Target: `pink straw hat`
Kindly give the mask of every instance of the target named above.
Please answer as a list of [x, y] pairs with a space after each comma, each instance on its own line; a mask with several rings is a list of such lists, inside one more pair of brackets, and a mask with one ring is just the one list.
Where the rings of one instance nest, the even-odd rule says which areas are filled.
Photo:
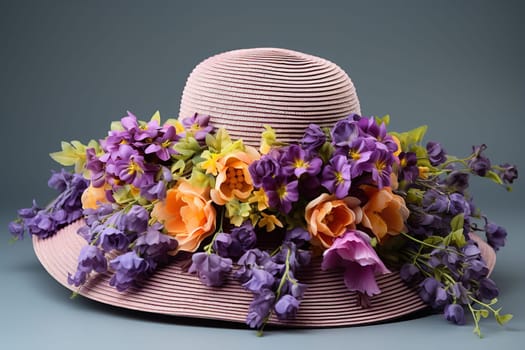
[[[352, 81], [340, 67], [324, 59], [290, 50], [270, 48], [259, 48], [226, 52], [207, 59], [198, 65], [189, 76], [182, 97], [180, 118], [190, 117], [197, 113], [211, 116], [211, 123], [216, 127], [225, 126], [232, 138], [242, 138], [247, 144], [258, 145], [265, 125], [271, 125], [281, 141], [298, 141], [310, 123], [316, 123], [323, 127], [331, 127], [339, 120], [352, 113], [360, 114], [360, 105]], [[238, 322], [244, 323], [252, 295], [230, 277], [224, 286], [217, 288], [204, 286], [196, 276], [186, 272], [182, 262], [172, 264], [161, 269], [139, 286], [120, 292], [108, 285], [109, 275], [100, 273], [78, 289], [68, 284], [68, 274], [75, 271], [80, 250], [87, 242], [75, 232], [84, 224], [80, 220], [64, 228], [47, 239], [33, 238], [35, 252], [45, 269], [61, 284], [85, 297], [104, 303], [124, 308], [162, 314]], [[396, 272], [378, 276], [377, 280], [381, 293], [370, 300], [370, 308], [361, 307], [358, 294], [347, 290], [340, 270], [321, 271], [321, 259], [317, 258], [300, 273], [301, 281], [309, 285], [294, 320], [280, 320], [272, 315], [268, 324], [310, 327], [348, 326], [393, 320], [427, 308], [415, 289], [408, 287]], [[476, 238], [488, 267], [492, 270], [495, 260], [494, 250], [482, 241]]]

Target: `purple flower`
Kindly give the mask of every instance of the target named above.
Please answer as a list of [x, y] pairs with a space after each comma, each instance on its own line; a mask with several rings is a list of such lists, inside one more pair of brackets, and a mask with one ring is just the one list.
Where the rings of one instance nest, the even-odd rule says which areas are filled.
[[276, 315], [280, 319], [291, 319], [295, 318], [297, 311], [299, 307], [300, 301], [291, 295], [287, 294], [281, 297], [277, 302], [274, 307]]
[[462, 193], [463, 192], [468, 188], [469, 184], [469, 174], [458, 171], [452, 171], [445, 180], [445, 184], [449, 187], [457, 191]]
[[371, 156], [372, 168], [372, 178], [375, 182], [379, 188], [390, 186], [390, 177], [392, 170], [391, 166], [392, 164], [392, 154], [386, 151], [377, 149]]
[[199, 141], [203, 141], [208, 133], [213, 132], [213, 126], [209, 125], [210, 116], [200, 114], [196, 113], [191, 117], [182, 119], [182, 123], [186, 130], [191, 134], [192, 134], [195, 139]]
[[336, 197], [340, 199], [347, 196], [351, 185], [351, 169], [350, 165], [347, 160], [347, 158], [341, 155], [335, 155], [328, 163], [323, 170], [322, 177], [322, 185], [331, 193], [335, 193]]
[[167, 235], [160, 232], [161, 226], [157, 223], [150, 227], [148, 227], [147, 231], [136, 239], [134, 249], [141, 255], [156, 258], [163, 258], [167, 256], [170, 251], [174, 251], [178, 247], [178, 242], [174, 239]]
[[88, 275], [92, 271], [102, 273], [107, 271], [107, 261], [102, 251], [98, 247], [90, 245], [85, 245], [81, 250], [78, 257], [78, 262], [76, 274], [72, 275], [68, 273], [68, 283], [72, 285], [79, 286], [83, 284], [86, 280]]
[[8, 228], [11, 234], [17, 239], [23, 239], [23, 236], [25, 229], [24, 225], [22, 221], [13, 221], [9, 223]]
[[260, 188], [265, 180], [270, 179], [281, 174], [280, 165], [277, 160], [280, 155], [277, 151], [274, 150], [264, 156], [259, 160], [255, 161], [249, 166], [249, 170], [254, 186]]
[[508, 184], [512, 184], [518, 177], [518, 170], [516, 166], [506, 163], [502, 165], [499, 166], [502, 168], [500, 175], [504, 183]]
[[144, 153], [147, 154], [154, 154], [162, 161], [168, 161], [176, 152], [173, 146], [178, 137], [177, 136], [175, 128], [172, 126], [168, 126], [167, 128], [163, 129], [158, 137], [157, 137], [145, 148]]
[[413, 152], [401, 152], [399, 156], [400, 163], [401, 167], [401, 170], [399, 179], [404, 181], [413, 182], [418, 177], [419, 173], [419, 169], [417, 165], [417, 155]]
[[461, 325], [465, 324], [464, 310], [462, 306], [458, 304], [449, 304], [445, 306], [444, 313], [445, 318], [449, 321], [456, 324]]
[[274, 276], [269, 272], [263, 269], [259, 268], [252, 268], [251, 277], [245, 282], [241, 285], [246, 289], [254, 293], [259, 293], [265, 289], [271, 289], [275, 282]]
[[283, 241], [286, 242], [291, 242], [295, 243], [299, 247], [306, 243], [310, 241], [310, 235], [307, 230], [304, 229], [300, 227], [297, 227], [293, 229], [288, 231], [287, 231]]
[[426, 148], [430, 163], [434, 166], [437, 166], [444, 163], [446, 160], [446, 153], [444, 149], [442, 148], [441, 144], [436, 142], [431, 141], [426, 144]]
[[246, 223], [241, 226], [233, 228], [229, 234], [225, 233], [219, 233], [216, 237], [213, 243], [213, 250], [219, 255], [223, 257], [229, 257], [234, 259], [238, 259], [241, 256], [248, 250], [254, 248], [257, 240], [255, 232], [252, 225], [250, 223]]
[[285, 176], [277, 176], [271, 179], [266, 178], [263, 184], [264, 189], [268, 199], [269, 206], [286, 214], [290, 212], [292, 208], [292, 204], [299, 199], [298, 186], [298, 181], [296, 180], [287, 183]]
[[301, 144], [304, 149], [308, 151], [318, 151], [323, 145], [326, 141], [326, 136], [322, 129], [321, 129], [319, 125], [315, 124], [310, 124], [306, 129], [303, 137], [301, 141]]
[[340, 267], [345, 269], [344, 276], [345, 284], [350, 291], [357, 291], [371, 296], [381, 293], [375, 280], [375, 276], [381, 274], [385, 274], [390, 272], [380, 259], [374, 249], [370, 245], [368, 236], [364, 233], [360, 231], [349, 230], [344, 235], [335, 239], [333, 245], [324, 252], [322, 266], [323, 270]]
[[130, 240], [128, 236], [123, 232], [112, 226], [108, 226], [103, 229], [100, 236], [100, 244], [103, 250], [107, 252], [113, 250], [122, 251], [126, 251], [130, 244]]
[[154, 175], [159, 168], [153, 164], [145, 163], [143, 156], [140, 155], [137, 150], [134, 149], [130, 146], [125, 144], [120, 146], [118, 153], [118, 159], [113, 163], [109, 163], [107, 166], [107, 172], [113, 175], [125, 183], [131, 184], [138, 188], [152, 184], [154, 181]]
[[420, 276], [421, 274], [419, 269], [414, 265], [409, 263], [406, 263], [401, 267], [400, 272], [400, 276], [405, 282], [410, 283], [417, 280]]
[[350, 146], [359, 137], [360, 131], [357, 122], [353, 121], [349, 118], [347, 118], [339, 121], [335, 124], [331, 131], [332, 143], [336, 146], [341, 147]]
[[95, 187], [102, 187], [106, 181], [105, 172], [105, 163], [100, 160], [97, 156], [94, 148], [88, 148], [86, 151], [86, 169], [90, 170], [91, 176], [91, 184]]
[[364, 172], [372, 172], [372, 163], [370, 160], [372, 153], [376, 148], [375, 143], [369, 139], [363, 138], [359, 138], [346, 150], [346, 154], [350, 160], [351, 170], [351, 177], [354, 178], [360, 175]]
[[203, 284], [207, 286], [220, 286], [225, 282], [226, 274], [230, 272], [232, 268], [232, 260], [228, 258], [224, 258], [216, 254], [210, 254], [203, 252], [199, 253], [194, 253], [192, 257], [192, 264], [187, 272], [192, 273], [196, 273]]
[[487, 147], [483, 143], [482, 145], [473, 147], [473, 158], [469, 160], [469, 166], [472, 171], [479, 176], [484, 177], [491, 168], [491, 164], [489, 159], [481, 154]]
[[285, 149], [281, 158], [281, 162], [283, 174], [287, 176], [295, 175], [298, 179], [302, 174], [316, 175], [320, 172], [322, 164], [322, 160], [317, 157], [311, 157], [310, 154], [297, 145], [292, 145], [285, 148]]
[[130, 251], [117, 257], [110, 261], [110, 267], [115, 271], [109, 282], [110, 285], [115, 287], [120, 292], [125, 290], [132, 286], [135, 281], [137, 281], [143, 277], [149, 272], [150, 268], [148, 261], [138, 256], [135, 251]]
[[482, 300], [488, 301], [492, 300], [497, 297], [498, 297], [499, 293], [499, 291], [495, 283], [490, 279], [485, 277], [480, 280], [479, 281], [479, 294]]
[[124, 214], [122, 218], [124, 227], [126, 231], [136, 233], [140, 233], [145, 232], [148, 227], [149, 213], [143, 206], [139, 205], [133, 205], [128, 212]]
[[266, 289], [255, 295], [254, 299], [251, 303], [249, 307], [246, 322], [251, 328], [260, 328], [264, 323], [267, 316], [270, 312], [272, 307], [275, 300], [275, 294], [270, 290]]
[[487, 240], [487, 243], [491, 246], [496, 250], [498, 250], [505, 245], [506, 238], [507, 234], [506, 229], [492, 222], [487, 222], [484, 228]]

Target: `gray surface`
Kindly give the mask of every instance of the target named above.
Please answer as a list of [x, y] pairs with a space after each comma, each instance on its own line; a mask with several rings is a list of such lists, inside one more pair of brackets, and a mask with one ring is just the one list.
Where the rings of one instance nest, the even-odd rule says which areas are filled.
[[2, 237], [0, 241], [0, 348], [92, 348], [95, 341], [107, 348], [179, 347], [210, 348], [266, 348], [298, 344], [302, 347], [401, 348], [518, 348], [525, 339], [524, 267], [523, 202], [525, 183], [521, 180], [510, 194], [494, 186], [484, 190], [478, 180], [472, 186], [479, 206], [496, 221], [507, 226], [511, 242], [499, 256], [494, 278], [502, 290], [501, 304], [516, 317], [505, 329], [485, 321], [485, 340], [478, 341], [468, 326], [454, 327], [436, 316], [383, 325], [321, 330], [271, 331], [259, 340], [251, 330], [204, 326], [178, 319], [152, 317], [110, 308], [82, 299], [69, 301], [69, 293], [45, 273], [33, 254], [29, 240], [9, 246], [5, 226], [18, 207], [28, 206], [34, 196], [43, 204], [54, 195], [45, 187], [50, 168], [57, 168], [46, 154], [58, 149], [60, 141], [104, 136], [111, 120], [118, 119], [128, 109], [147, 118], [158, 108], [164, 116], [176, 116], [184, 81], [194, 65], [212, 54], [237, 48], [256, 47], [284, 47], [322, 56], [339, 64], [355, 81], [364, 114], [391, 114], [396, 131], [426, 123], [430, 126], [429, 139], [441, 140], [450, 153], [466, 154], [473, 144], [487, 143], [493, 161], [513, 161], [523, 170], [525, 163], [522, 151], [525, 80], [524, 7], [518, 2], [376, 2], [344, 3], [308, 1], [275, 5], [268, 1], [248, 5], [243, 2], [147, 2], [50, 2], [0, 1], [0, 140], [2, 152], [0, 211]]

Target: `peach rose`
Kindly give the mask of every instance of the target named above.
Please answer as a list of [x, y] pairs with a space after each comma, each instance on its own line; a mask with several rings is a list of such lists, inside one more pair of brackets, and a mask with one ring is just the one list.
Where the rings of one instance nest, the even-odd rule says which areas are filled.
[[179, 243], [177, 250], [192, 252], [196, 251], [202, 241], [208, 236], [214, 232], [216, 223], [216, 212], [209, 197], [206, 188], [193, 187], [190, 183], [184, 180], [180, 180], [176, 186], [167, 191], [165, 200], [156, 204], [152, 211], [151, 216], [163, 223], [168, 235], [174, 237]]
[[257, 151], [254, 152], [235, 152], [220, 158], [217, 162], [218, 176], [217, 174], [215, 186], [210, 192], [211, 197], [214, 202], [219, 205], [224, 205], [233, 199], [236, 198], [242, 201], [247, 200], [253, 190], [253, 183], [248, 168], [251, 163], [258, 158]]
[[305, 213], [305, 217], [307, 225], [307, 229], [311, 236], [314, 244], [319, 245], [325, 248], [329, 248], [337, 237], [341, 236], [349, 229], [355, 229], [356, 224], [360, 223], [362, 219], [362, 211], [359, 206], [360, 202], [356, 197], [347, 197], [343, 199], [336, 199], [335, 196], [324, 193], [309, 203], [306, 208]]
[[363, 187], [369, 199], [363, 208], [363, 216], [362, 225], [370, 229], [377, 238], [380, 243], [389, 235], [398, 235], [401, 231], [406, 230], [405, 222], [409, 215], [409, 212], [402, 197], [393, 193], [391, 187], [385, 187], [379, 190], [370, 186]]
[[106, 190], [104, 186], [100, 187], [94, 187], [91, 183], [90, 186], [85, 189], [81, 197], [82, 209], [94, 209], [98, 208], [100, 204], [108, 203], [106, 195]]

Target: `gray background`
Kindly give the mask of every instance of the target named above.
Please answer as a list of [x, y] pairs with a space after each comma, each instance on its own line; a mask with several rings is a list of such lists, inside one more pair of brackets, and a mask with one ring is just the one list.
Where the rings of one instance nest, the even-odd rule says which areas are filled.
[[392, 115], [392, 129], [400, 131], [426, 123], [430, 128], [427, 139], [440, 140], [451, 154], [466, 155], [474, 144], [486, 143], [493, 162], [513, 161], [523, 172], [525, 161], [522, 151], [525, 103], [525, 9], [519, 1], [394, 1], [341, 2], [319, 1], [281, 2], [261, 1], [187, 1], [183, 2], [31, 1], [0, 1], [0, 141], [2, 150], [0, 180], [0, 276], [0, 348], [82, 348], [138, 347], [265, 348], [276, 346], [378, 348], [492, 348], [499, 346], [512, 350], [525, 340], [524, 273], [523, 200], [525, 193], [524, 181], [519, 181], [511, 193], [482, 181], [473, 181], [472, 190], [479, 206], [494, 220], [508, 227], [510, 243], [499, 256], [494, 278], [502, 290], [501, 303], [515, 318], [505, 329], [484, 321], [485, 339], [479, 341], [471, 332], [471, 325], [456, 327], [448, 324], [439, 315], [383, 325], [319, 330], [270, 331], [260, 340], [253, 331], [123, 311], [81, 299], [69, 301], [67, 291], [47, 275], [34, 256], [29, 239], [10, 246], [6, 226], [18, 207], [29, 206], [33, 197], [45, 204], [54, 195], [46, 186], [50, 168], [59, 169], [47, 155], [59, 148], [60, 140], [87, 140], [105, 136], [110, 122], [119, 118], [129, 109], [145, 119], [158, 109], [164, 117], [176, 117], [185, 79], [195, 65], [210, 55], [233, 49], [255, 47], [283, 47], [321, 56], [339, 64], [350, 76], [356, 85], [364, 114]]

